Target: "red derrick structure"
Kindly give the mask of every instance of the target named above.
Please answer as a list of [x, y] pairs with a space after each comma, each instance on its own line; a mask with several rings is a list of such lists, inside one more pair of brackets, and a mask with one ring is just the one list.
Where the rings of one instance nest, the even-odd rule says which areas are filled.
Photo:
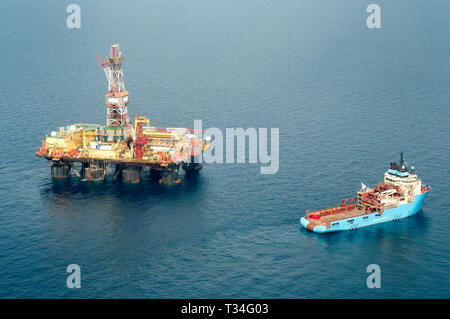
[[108, 91], [105, 97], [105, 101], [107, 108], [107, 126], [122, 127], [126, 129], [130, 128], [127, 107], [129, 103], [129, 94], [124, 85], [123, 71], [122, 66], [124, 59], [119, 49], [118, 43], [111, 46], [110, 56], [109, 56], [107, 61], [97, 56], [97, 58], [100, 62], [101, 66], [105, 73], [108, 83]]

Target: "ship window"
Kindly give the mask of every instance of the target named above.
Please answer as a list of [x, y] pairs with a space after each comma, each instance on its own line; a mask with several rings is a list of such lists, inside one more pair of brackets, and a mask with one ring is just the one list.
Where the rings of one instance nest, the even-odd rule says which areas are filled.
[[346, 221], [349, 223], [354, 221], [354, 219], [353, 219], [349, 220]]
[[376, 216], [380, 216], [380, 214], [378, 213], [376, 214], [374, 215]]
[[368, 219], [368, 216], [364, 216], [363, 219]]
[[335, 222], [337, 223], [333, 223], [332, 226], [340, 225], [339, 224], [339, 222]]

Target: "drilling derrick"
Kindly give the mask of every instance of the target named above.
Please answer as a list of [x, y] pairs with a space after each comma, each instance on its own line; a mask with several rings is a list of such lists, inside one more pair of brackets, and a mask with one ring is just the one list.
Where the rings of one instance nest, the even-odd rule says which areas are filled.
[[110, 56], [107, 61], [97, 56], [105, 73], [108, 83], [108, 91], [105, 97], [105, 101], [107, 109], [107, 118], [106, 125], [113, 127], [121, 127], [126, 130], [130, 130], [131, 126], [130, 126], [127, 108], [129, 101], [129, 94], [124, 85], [122, 63], [123, 65], [124, 58], [119, 50], [119, 44], [115, 44], [111, 46]]

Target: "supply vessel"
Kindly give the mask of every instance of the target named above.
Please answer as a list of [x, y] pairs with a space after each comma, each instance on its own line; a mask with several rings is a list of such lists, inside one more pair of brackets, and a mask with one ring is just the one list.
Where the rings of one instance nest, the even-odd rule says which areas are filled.
[[51, 164], [51, 174], [53, 178], [68, 178], [71, 171], [83, 181], [103, 181], [110, 168], [114, 168], [113, 180], [119, 178], [126, 183], [135, 183], [140, 182], [142, 169], [148, 168], [151, 176], [155, 177], [161, 184], [172, 185], [180, 183], [178, 172], [181, 166], [187, 173], [196, 172], [202, 168], [200, 157], [209, 146], [210, 137], [202, 138], [202, 132], [197, 132], [188, 128], [160, 127], [151, 126], [148, 118], [137, 115], [133, 126], [128, 115], [129, 94], [124, 85], [123, 66], [124, 58], [117, 44], [113, 44], [107, 61], [97, 56], [108, 82], [108, 90], [105, 96], [106, 112], [106, 125], [79, 123], [61, 127], [47, 135], [43, 141], [40, 149], [35, 155], [47, 159]]
[[397, 220], [411, 216], [421, 210], [423, 203], [430, 190], [429, 185], [422, 185], [422, 181], [415, 172], [414, 167], [409, 168], [401, 151], [399, 163], [394, 162], [390, 163], [390, 168], [384, 173], [384, 183], [380, 183], [373, 188], [370, 188], [361, 183], [361, 190], [356, 193], [356, 197], [342, 200], [339, 206], [313, 211], [307, 211], [306, 215], [301, 218], [300, 222], [302, 226], [311, 231], [318, 233], [322, 233], [348, 230], [352, 230], [363, 227], [380, 223]]

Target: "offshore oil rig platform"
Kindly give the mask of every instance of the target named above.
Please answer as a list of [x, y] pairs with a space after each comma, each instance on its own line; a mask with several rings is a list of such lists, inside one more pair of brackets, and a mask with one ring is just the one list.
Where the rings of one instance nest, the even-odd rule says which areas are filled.
[[108, 80], [108, 91], [105, 96], [105, 100], [107, 112], [106, 125], [76, 123], [65, 127], [60, 127], [58, 131], [54, 131], [42, 141], [42, 146], [36, 155], [46, 159], [51, 162], [51, 174], [53, 178], [68, 178], [71, 171], [82, 180], [89, 181], [101, 181], [105, 179], [108, 171], [115, 167], [113, 179], [121, 178], [124, 183], [138, 183], [141, 179], [141, 173], [144, 168], [149, 167], [151, 177], [158, 179], [161, 184], [170, 185], [179, 184], [178, 172], [181, 166], [187, 173], [197, 171], [203, 167], [196, 159], [209, 145], [210, 137], [200, 138], [193, 129], [184, 128], [152, 127], [148, 118], [136, 116], [134, 125], [130, 122], [127, 108], [129, 103], [129, 92], [125, 90], [122, 65], [125, 59], [119, 50], [119, 45], [114, 43], [111, 47], [110, 55], [107, 61], [97, 56]]

